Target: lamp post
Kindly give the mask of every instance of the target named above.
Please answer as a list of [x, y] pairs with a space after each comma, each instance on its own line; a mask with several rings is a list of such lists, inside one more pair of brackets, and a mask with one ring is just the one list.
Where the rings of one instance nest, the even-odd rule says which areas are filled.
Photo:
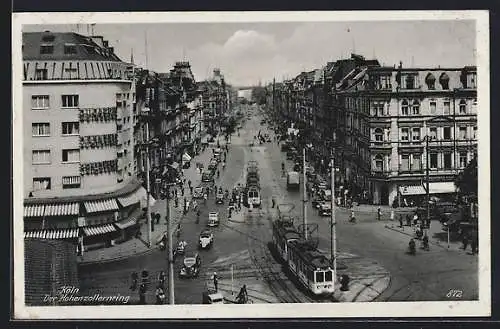
[[163, 185], [164, 187], [166, 199], [166, 222], [167, 228], [168, 246], [167, 251], [168, 255], [167, 257], [169, 269], [168, 271], [169, 293], [169, 304], [175, 304], [175, 296], [174, 273], [173, 245], [172, 236], [171, 218], [170, 203], [170, 186], [174, 186], [176, 183], [168, 183], [164, 177]]
[[149, 143], [150, 143], [149, 136], [149, 118], [150, 108], [146, 107], [142, 109], [143, 118], [146, 118], [145, 123], [146, 137], [145, 135], [146, 153], [146, 177], [147, 203], [146, 207], [147, 207], [146, 217], [147, 235], [147, 242], [148, 248], [151, 248], [151, 227], [152, 223], [151, 218], [150, 199], [151, 197], [150, 170], [150, 166]]
[[[427, 231], [430, 227], [430, 201], [429, 180], [429, 137], [427, 134], [425, 138], [426, 140], [426, 209], [427, 215], [426, 220], [427, 222], [425, 226], [424, 226], [426, 230], [426, 234], [427, 236]], [[448, 231], [448, 237], [449, 235], [449, 229]]]

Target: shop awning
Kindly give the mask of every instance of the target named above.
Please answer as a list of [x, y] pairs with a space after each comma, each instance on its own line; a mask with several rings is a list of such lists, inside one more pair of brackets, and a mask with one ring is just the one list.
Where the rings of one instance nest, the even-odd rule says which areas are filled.
[[75, 202], [75, 203], [53, 204], [49, 204], [45, 206], [45, 209], [44, 216], [68, 216], [72, 215], [77, 216], [79, 213], [79, 203]]
[[182, 157], [182, 160], [185, 162], [187, 162], [191, 160], [192, 159], [190, 155], [186, 153], [184, 153]]
[[177, 162], [173, 162], [173, 163], [169, 165], [170, 167], [176, 170], [179, 168], [179, 164]]
[[433, 183], [429, 183], [429, 194], [434, 194], [451, 193], [455, 193], [456, 191], [456, 187], [454, 183], [455, 182], [431, 182]]
[[24, 205], [24, 217], [43, 217], [45, 205]]
[[423, 186], [419, 185], [411, 185], [409, 186], [401, 186], [399, 187], [399, 191], [401, 194], [402, 195], [421, 195], [426, 194], [426, 192]]
[[141, 198], [146, 196], [146, 190], [142, 187], [138, 187], [140, 188], [130, 194], [122, 197], [116, 198], [123, 207], [127, 207], [135, 203], [139, 203], [141, 200]]
[[89, 236], [93, 236], [97, 235], [104, 234], [116, 231], [116, 228], [111, 224], [106, 224], [102, 225], [89, 227], [85, 227], [83, 228], [85, 235]]
[[24, 238], [45, 239], [69, 239], [78, 237], [78, 228], [71, 228], [69, 229], [42, 230], [26, 231], [24, 233]]
[[89, 213], [101, 212], [108, 211], [114, 211], [119, 209], [117, 203], [115, 199], [108, 199], [106, 200], [105, 200], [88, 201], [84, 203], [86, 211]]
[[124, 229], [131, 226], [135, 225], [137, 222], [138, 221], [134, 218], [128, 218], [130, 219], [126, 219], [119, 222], [113, 223], [120, 229]]

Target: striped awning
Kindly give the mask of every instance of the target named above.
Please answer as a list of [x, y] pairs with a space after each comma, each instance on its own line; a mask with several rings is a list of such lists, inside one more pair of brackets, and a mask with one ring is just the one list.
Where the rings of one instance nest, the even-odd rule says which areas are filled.
[[70, 239], [78, 237], [78, 228], [71, 228], [67, 229], [40, 230], [30, 231], [24, 231], [24, 238], [45, 239]]
[[137, 222], [135, 218], [128, 218], [130, 219], [126, 219], [119, 222], [113, 223], [120, 229], [124, 229], [131, 226], [135, 225]]
[[76, 203], [53, 204], [49, 204], [45, 206], [45, 209], [44, 216], [60, 216], [73, 215], [77, 216], [79, 213], [79, 203], [74, 202]]
[[108, 199], [106, 200], [105, 200], [88, 201], [84, 203], [86, 211], [89, 213], [101, 212], [108, 211], [114, 211], [119, 209], [117, 203], [115, 199]]
[[118, 198], [119, 203], [124, 207], [126, 207], [132, 205], [132, 204], [140, 202], [142, 198], [146, 198], [147, 192], [143, 187], [140, 187], [140, 188], [130, 194], [123, 197]]
[[401, 194], [402, 195], [421, 195], [426, 194], [426, 192], [423, 186], [419, 185], [411, 186], [401, 186], [399, 187], [399, 191]]
[[115, 231], [116, 231], [116, 228], [111, 224], [106, 224], [102, 225], [89, 227], [85, 227], [83, 228], [85, 235], [90, 236], [98, 235], [108, 233]]
[[41, 204], [43, 205], [24, 205], [24, 217], [43, 217], [45, 205]]

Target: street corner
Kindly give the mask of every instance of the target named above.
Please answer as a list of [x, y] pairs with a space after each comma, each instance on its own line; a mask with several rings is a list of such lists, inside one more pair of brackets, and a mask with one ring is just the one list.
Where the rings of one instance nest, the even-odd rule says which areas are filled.
[[[360, 257], [354, 254], [344, 252], [339, 255], [344, 268], [339, 268], [339, 278], [346, 274], [349, 278], [348, 289], [344, 291], [337, 289], [333, 297], [336, 302], [368, 302], [374, 300], [388, 288], [391, 278], [390, 273], [380, 264], [372, 259]], [[341, 286], [339, 281], [339, 287]]]
[[353, 280], [349, 283], [348, 290], [344, 291], [337, 289], [332, 298], [337, 302], [370, 302], [374, 300], [384, 292], [389, 286], [391, 278], [388, 274], [384, 276], [358, 279]]
[[[269, 287], [261, 280], [249, 277], [249, 278], [235, 280], [225, 279], [218, 281], [217, 287], [217, 291], [223, 295], [226, 302], [229, 303], [237, 303], [236, 299], [240, 290], [245, 284], [249, 301], [253, 304], [276, 303], [280, 303], [280, 300], [273, 294], [269, 291]], [[209, 280], [205, 283], [209, 290], [216, 291], [212, 280]]]

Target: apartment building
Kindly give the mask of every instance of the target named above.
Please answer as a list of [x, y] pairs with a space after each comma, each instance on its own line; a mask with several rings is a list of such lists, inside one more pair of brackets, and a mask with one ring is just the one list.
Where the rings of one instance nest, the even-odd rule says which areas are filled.
[[144, 193], [134, 175], [133, 161], [134, 87], [128, 73], [128, 64], [120, 60], [114, 53], [114, 49], [100, 36], [85, 36], [74, 33], [55, 33], [46, 32], [23, 33], [23, 129], [24, 220], [26, 237], [75, 239], [80, 235], [80, 241], [91, 244], [99, 240], [99, 236], [105, 236], [108, 242], [118, 229], [112, 223], [119, 223], [122, 218], [121, 211], [127, 205], [119, 204], [119, 198], [126, 197], [138, 204], [140, 195]]

